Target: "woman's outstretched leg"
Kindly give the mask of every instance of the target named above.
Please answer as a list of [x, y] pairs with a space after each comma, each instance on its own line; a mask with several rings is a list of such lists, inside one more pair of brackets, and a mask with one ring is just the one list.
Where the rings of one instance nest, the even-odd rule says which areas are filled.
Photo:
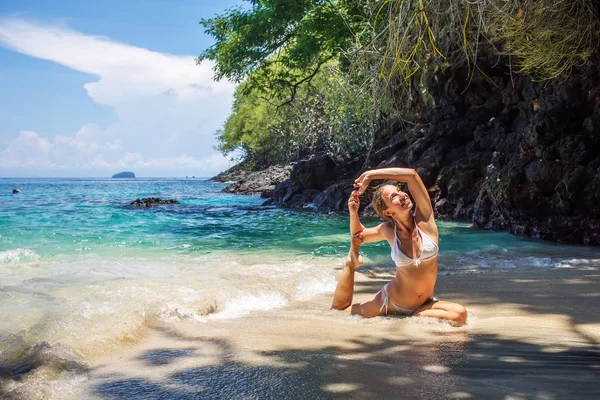
[[457, 326], [464, 325], [466, 322], [468, 314], [466, 308], [459, 304], [446, 301], [429, 301], [417, 309], [413, 314], [413, 316], [423, 316], [432, 317], [449, 321], [451, 325]]
[[339, 310], [343, 310], [349, 307], [352, 303], [354, 288], [354, 270], [362, 264], [362, 258], [359, 253], [360, 247], [360, 239], [355, 239], [353, 236], [351, 243], [350, 251], [347, 257], [346, 262], [339, 281], [338, 282], [334, 295], [331, 308]]

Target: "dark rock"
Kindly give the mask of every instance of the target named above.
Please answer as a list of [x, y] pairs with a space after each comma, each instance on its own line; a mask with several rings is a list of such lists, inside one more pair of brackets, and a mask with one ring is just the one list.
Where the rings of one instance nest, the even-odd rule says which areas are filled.
[[210, 181], [220, 182], [223, 183], [232, 182], [236, 181], [239, 176], [245, 176], [246, 173], [250, 171], [248, 163], [244, 162], [241, 162], [226, 170], [211, 178], [210, 177]]
[[136, 178], [134, 173], [133, 172], [125, 171], [113, 175], [112, 178], [127, 178], [132, 179]]
[[18, 189], [13, 189], [12, 192], [14, 194], [19, 194], [22, 192]]
[[276, 203], [280, 204], [285, 203], [292, 197], [294, 193], [298, 191], [298, 188], [294, 184], [291, 179], [286, 179], [278, 184], [273, 191], [272, 196]]
[[319, 154], [305, 161], [298, 162], [294, 167], [291, 173], [290, 178], [302, 188], [307, 189], [311, 189], [322, 190], [329, 184], [340, 178], [334, 173], [337, 163], [329, 154]]
[[353, 180], [348, 180], [331, 185], [321, 192], [314, 198], [313, 203], [316, 209], [321, 211], [342, 210], [347, 209], [347, 202], [351, 193], [354, 189], [353, 184]]
[[[395, 166], [415, 168], [428, 189], [437, 218], [471, 220], [476, 227], [506, 230], [515, 234], [560, 242], [600, 245], [600, 93], [598, 68], [589, 69], [591, 75], [575, 77], [561, 84], [549, 85], [512, 73], [505, 68], [481, 63], [484, 74], [469, 75], [459, 67], [443, 71], [442, 79], [420, 78], [424, 94], [415, 93], [412, 108], [406, 112], [414, 117], [413, 124], [402, 121], [388, 121], [374, 134], [373, 147], [367, 155], [335, 155], [319, 153], [296, 164], [288, 178], [282, 181], [271, 191], [265, 193], [269, 198], [267, 203], [290, 208], [300, 208], [309, 205], [326, 212], [347, 212], [347, 199], [352, 189], [352, 181], [367, 169]], [[372, 214], [369, 191], [361, 199], [361, 212]]]
[[154, 205], [157, 204], [161, 205], [166, 204], [180, 204], [179, 200], [172, 199], [150, 198], [139, 198], [134, 201], [130, 203], [130, 206], [135, 207], [141, 207], [150, 208]]
[[364, 155], [353, 157], [335, 157], [323, 153], [299, 162], [294, 166], [289, 179], [283, 181], [276, 186], [271, 195], [271, 199], [266, 204], [275, 204], [287, 208], [296, 208], [313, 207], [326, 212], [338, 212], [347, 208], [346, 202], [353, 188], [353, 183], [356, 173], [364, 164]]
[[239, 194], [261, 194], [261, 197], [271, 197], [276, 185], [288, 178], [292, 169], [292, 165], [275, 165], [259, 171], [250, 171], [246, 169], [244, 164], [239, 164], [210, 179], [220, 182], [234, 182], [222, 190], [225, 192]]

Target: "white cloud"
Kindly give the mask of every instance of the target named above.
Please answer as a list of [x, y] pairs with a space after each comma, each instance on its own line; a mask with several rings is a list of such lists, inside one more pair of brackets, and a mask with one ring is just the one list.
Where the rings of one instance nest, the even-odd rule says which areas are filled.
[[86, 125], [73, 137], [57, 136], [51, 142], [39, 136], [36, 132], [28, 131], [21, 131], [18, 137], [9, 142], [8, 146], [0, 152], [0, 167], [22, 171], [16, 175], [24, 176], [37, 171], [51, 171], [50, 175], [62, 176], [67, 171], [74, 169], [85, 175], [103, 174], [110, 175], [117, 169], [138, 170], [148, 171], [150, 176], [159, 176], [161, 171], [170, 171], [175, 172], [191, 175], [197, 171], [204, 171], [213, 169], [220, 170], [231, 167], [229, 159], [219, 154], [215, 153], [202, 157], [193, 157], [184, 153], [175, 156], [147, 159], [139, 152], [135, 153], [124, 151], [118, 140], [99, 144], [91, 139], [89, 131], [98, 129], [94, 126]]
[[[39, 167], [39, 174], [50, 174], [52, 170], [67, 171], [103, 174], [121, 168], [139, 168], [138, 175], [210, 175], [230, 165], [228, 161], [214, 150], [215, 141], [214, 134], [229, 114], [234, 87], [227, 81], [213, 82], [212, 64], [206, 62], [196, 66], [194, 56], [171, 55], [112, 41], [105, 37], [87, 35], [67, 28], [14, 19], [0, 19], [0, 45], [30, 56], [51, 61], [75, 70], [91, 74], [97, 77], [97, 81], [85, 83], [84, 87], [89, 95], [96, 103], [113, 107], [118, 118], [104, 130], [92, 123], [88, 124], [75, 133], [46, 138], [42, 132], [21, 131], [18, 136], [6, 141], [8, 145], [4, 149], [0, 147], [0, 169], [13, 172], [20, 167], [33, 170]], [[64, 119], [78, 111], [65, 109]]]
[[52, 145], [45, 139], [40, 137], [37, 133], [29, 131], [21, 131], [18, 138], [9, 143], [8, 147], [4, 151], [0, 152], [0, 162], [4, 166], [12, 166], [17, 167], [21, 166], [25, 168], [35, 168], [42, 165], [47, 166], [51, 166], [49, 159]]

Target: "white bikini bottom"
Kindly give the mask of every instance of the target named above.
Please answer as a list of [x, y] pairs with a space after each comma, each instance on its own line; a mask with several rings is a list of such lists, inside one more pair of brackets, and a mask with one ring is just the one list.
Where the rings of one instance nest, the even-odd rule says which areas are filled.
[[[409, 316], [413, 314], [417, 309], [409, 309], [398, 306], [391, 301], [388, 294], [387, 287], [391, 282], [388, 282], [381, 290], [384, 296], [383, 303], [380, 309], [380, 312], [385, 308], [386, 311], [385, 314], [396, 314], [400, 315]], [[388, 305], [391, 305], [395, 310], [395, 312], [388, 312]], [[438, 299], [433, 295], [428, 301], [430, 300], [437, 303]]]

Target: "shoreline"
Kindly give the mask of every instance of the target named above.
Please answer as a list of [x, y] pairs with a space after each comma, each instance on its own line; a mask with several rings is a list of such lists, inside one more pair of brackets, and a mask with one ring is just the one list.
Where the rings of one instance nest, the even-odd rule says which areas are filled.
[[[258, 195], [265, 200], [263, 205], [273, 205], [285, 209], [299, 210], [310, 208], [325, 214], [333, 213], [342, 215], [347, 213], [346, 201], [354, 189], [352, 185], [354, 177], [364, 169], [356, 167], [355, 161], [336, 159], [317, 153], [307, 159], [282, 165], [278, 164], [269, 166], [257, 171], [249, 170], [245, 160], [209, 179], [210, 181], [228, 184], [221, 190], [226, 193], [242, 195]], [[470, 223], [472, 227], [500, 232], [507, 232], [515, 236], [524, 237], [556, 244], [586, 245], [597, 247], [600, 243], [597, 232], [600, 226], [594, 217], [588, 220], [572, 216], [537, 218], [535, 212], [526, 212], [527, 217], [512, 218], [498, 215], [483, 217], [491, 211], [485, 211], [463, 199], [459, 199], [456, 210], [451, 212], [452, 207], [446, 198], [437, 199], [432, 196], [432, 203], [437, 219], [441, 221], [462, 222]], [[361, 203], [360, 212], [363, 217], [378, 218], [369, 201]], [[580, 230], [579, 225], [589, 225], [585, 232], [573, 233]], [[428, 189], [431, 193], [440, 191], [437, 184]], [[423, 169], [415, 167], [419, 173], [423, 173]]]
[[[438, 279], [436, 294], [440, 299], [459, 302], [469, 309], [469, 323], [459, 329], [430, 319], [389, 317], [365, 319], [329, 310], [330, 294], [291, 303], [284, 308], [255, 312], [237, 319], [202, 322], [189, 319], [170, 324], [150, 327], [147, 337], [117, 353], [90, 360], [90, 378], [84, 388], [85, 398], [114, 399], [125, 397], [140, 398], [342, 398], [472, 398], [592, 398], [600, 395], [596, 382], [600, 379], [600, 316], [594, 307], [600, 297], [600, 265], [568, 268], [532, 268], [470, 274], [444, 275]], [[355, 302], [371, 298], [388, 278], [358, 269]]]

